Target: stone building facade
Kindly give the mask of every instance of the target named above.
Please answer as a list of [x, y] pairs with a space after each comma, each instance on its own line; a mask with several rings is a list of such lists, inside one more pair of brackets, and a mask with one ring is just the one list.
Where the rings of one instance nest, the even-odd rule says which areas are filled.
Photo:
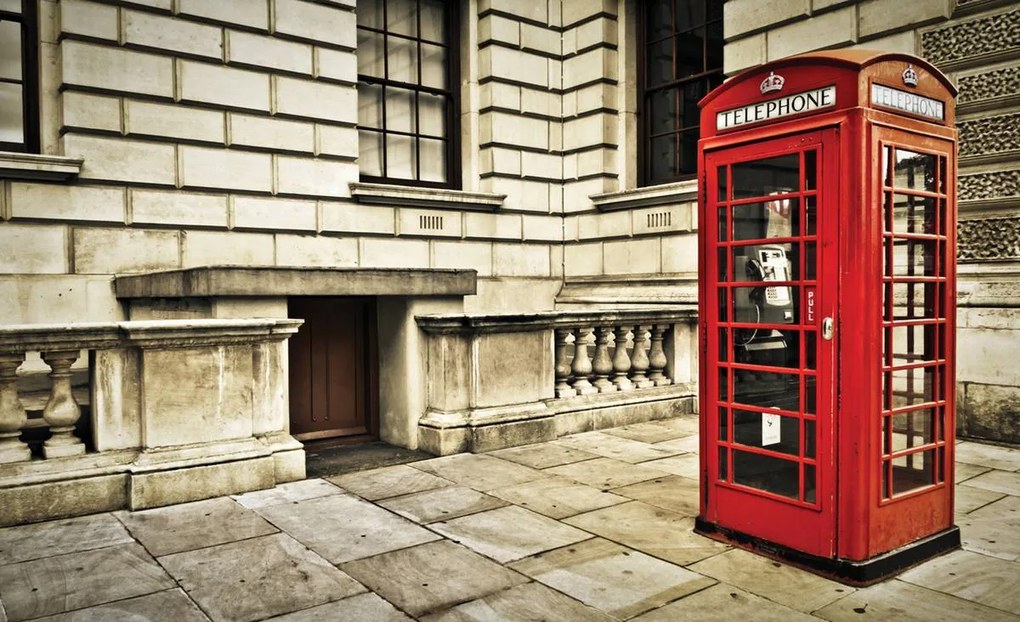
[[[726, 76], [771, 59], [814, 49], [856, 45], [926, 55], [961, 85], [960, 404], [963, 433], [1016, 442], [1020, 428], [1013, 405], [1020, 378], [1002, 363], [1016, 346], [1016, 237], [1018, 9], [1009, 0], [774, 0], [692, 1], [685, 17], [661, 3], [626, 0], [459, 1], [281, 0], [1, 0], [0, 27], [23, 28], [22, 72], [6, 81], [32, 95], [14, 123], [6, 111], [0, 133], [0, 353], [11, 360], [0, 369], [0, 431], [15, 459], [0, 467], [0, 490], [61, 481], [37, 451], [28, 463], [10, 435], [21, 427], [53, 427], [51, 403], [73, 394], [89, 419], [81, 468], [99, 474], [95, 489], [115, 505], [138, 507], [263, 486], [304, 475], [300, 446], [293, 440], [352, 433], [444, 454], [543, 440], [562, 434], [691, 411], [696, 391], [696, 183], [690, 161], [693, 103]], [[652, 63], [659, 21], [675, 29], [669, 62], [691, 65], [676, 92], [655, 91]], [[664, 129], [648, 126], [658, 96], [680, 98]], [[29, 505], [0, 517], [7, 522], [72, 511]], [[45, 352], [88, 351], [61, 376]], [[212, 483], [182, 492], [182, 481], [156, 475], [184, 470]], [[54, 389], [33, 388], [32, 379], [52, 369]], [[103, 324], [106, 333], [75, 332], [82, 322]], [[29, 423], [16, 414], [12, 394], [20, 394]], [[218, 419], [189, 408], [190, 401], [216, 411]], [[261, 464], [247, 480], [236, 464]], [[174, 436], [168, 418], [190, 432]], [[103, 450], [120, 452], [112, 467]]]

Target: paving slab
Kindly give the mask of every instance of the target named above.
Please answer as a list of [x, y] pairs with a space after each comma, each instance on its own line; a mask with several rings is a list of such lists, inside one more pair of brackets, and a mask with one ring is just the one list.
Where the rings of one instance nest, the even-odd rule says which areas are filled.
[[698, 454], [694, 453], [686, 453], [670, 457], [646, 462], [641, 465], [657, 469], [668, 473], [690, 478], [696, 480], [700, 480], [700, 459]]
[[489, 455], [521, 464], [536, 469], [542, 469], [597, 458], [596, 454], [566, 446], [550, 443], [537, 444], [515, 447], [488, 452]]
[[365, 591], [364, 587], [286, 534], [275, 534], [166, 556], [158, 560], [193, 599], [215, 622], [258, 620], [315, 606]]
[[727, 584], [718, 584], [632, 619], [632, 622], [674, 622], [678, 620], [695, 620], [699, 622], [732, 622], [740, 620], [752, 620], [756, 622], [815, 622], [819, 619]]
[[280, 484], [273, 488], [237, 495], [232, 497], [235, 501], [245, 507], [252, 509], [287, 503], [291, 503], [333, 494], [338, 494], [343, 491], [336, 486], [321, 479], [308, 479], [299, 481]]
[[457, 454], [414, 463], [412, 467], [477, 490], [484, 491], [548, 477], [545, 472], [485, 454]]
[[590, 534], [520, 507], [510, 506], [433, 524], [431, 528], [447, 537], [479, 553], [503, 563], [523, 558], [533, 554], [578, 542], [592, 537]]
[[135, 543], [131, 543], [98, 549], [42, 558], [10, 565], [0, 566], [0, 590], [9, 621], [13, 622], [71, 611], [173, 588], [175, 583], [141, 546]]
[[446, 611], [421, 618], [423, 622], [613, 622], [615, 618], [538, 583], [532, 582], [465, 603]]
[[700, 446], [698, 433], [686, 437], [654, 444], [655, 447], [678, 453], [698, 453]]
[[671, 475], [623, 487], [613, 489], [613, 493], [639, 501], [686, 516], [697, 516], [699, 509], [699, 484], [697, 480], [675, 475]]
[[564, 522], [656, 557], [681, 565], [688, 565], [727, 550], [728, 546], [692, 532], [694, 520], [641, 502], [635, 501], [567, 518]]
[[0, 565], [15, 563], [132, 542], [132, 537], [125, 528], [112, 514], [105, 513], [76, 518], [50, 521], [41, 523], [17, 526], [0, 529]]
[[585, 512], [626, 502], [627, 498], [561, 477], [549, 478], [493, 490], [490, 494], [549, 517], [559, 519]]
[[960, 484], [956, 486], [955, 490], [954, 501], [955, 511], [957, 515], [967, 514], [971, 512], [1005, 497], [1005, 494]]
[[901, 580], [961, 598], [1020, 615], [1020, 592], [1016, 589], [1020, 584], [1020, 564], [990, 557], [968, 551], [954, 551], [912, 569], [899, 576]]
[[411, 618], [377, 595], [369, 592], [270, 619], [276, 622], [414, 622]]
[[969, 464], [961, 462], [956, 462], [954, 465], [954, 477], [955, 483], [961, 483], [971, 478], [991, 470], [991, 467], [982, 466]]
[[343, 564], [343, 570], [396, 606], [415, 617], [445, 609], [457, 604], [483, 597], [528, 581], [525, 577], [459, 545], [444, 540], [425, 544]]
[[508, 503], [503, 500], [472, 489], [460, 486], [451, 486], [380, 501], [379, 505], [419, 523], [429, 523], [441, 520], [446, 520], [504, 506]]
[[347, 474], [327, 479], [345, 490], [372, 501], [415, 493], [454, 485], [447, 480], [406, 465], [399, 465]]
[[963, 463], [1008, 471], [1020, 471], [1020, 449], [1015, 449], [988, 444], [973, 442], [959, 442], [955, 448], [955, 459], [958, 464]]
[[971, 512], [970, 518], [981, 519], [996, 519], [1005, 522], [1011, 522], [1015, 524], [1020, 524], [1020, 497], [1004, 495], [997, 500]]
[[1020, 540], [1017, 536], [1020, 532], [1020, 498], [1008, 495], [999, 500], [982, 507], [966, 515], [957, 517], [957, 523], [960, 528], [963, 548], [990, 556], [1011, 561], [1020, 561]]
[[135, 512], [123, 511], [114, 513], [131, 533], [150, 553], [156, 557], [274, 533], [278, 530], [253, 511], [245, 508], [227, 496], [212, 499]]
[[139, 622], [153, 620], [169, 620], [175, 622], [208, 622], [209, 619], [181, 589], [177, 588], [128, 599], [57, 615], [37, 619], [32, 622], [88, 622], [92, 621], [111, 622]]
[[668, 449], [598, 431], [579, 434], [562, 438], [553, 443], [610, 458], [634, 464], [666, 457], [677, 454], [679, 452]]
[[628, 618], [714, 584], [714, 580], [603, 539], [597, 538], [515, 562], [511, 567], [567, 595], [620, 619]]
[[697, 417], [685, 417], [674, 419], [658, 420], [624, 426], [605, 430], [605, 433], [636, 441], [647, 443], [657, 443], [685, 437], [698, 433], [699, 427]]
[[[736, 587], [792, 609], [808, 613], [825, 606], [853, 592], [852, 588], [785, 564], [739, 549], [732, 549], [689, 566], [689, 569], [714, 578], [730, 586]], [[725, 599], [720, 599], [720, 604], [726, 603]]]
[[363, 500], [348, 494], [342, 494], [317, 498], [290, 504], [272, 506], [256, 510], [265, 518], [332, 563], [336, 564], [439, 539], [437, 535], [403, 518]]
[[1015, 496], [1020, 496], [1020, 473], [997, 470], [993, 470], [967, 480], [961, 487], [967, 486]]
[[668, 475], [663, 471], [642, 465], [638, 465], [608, 458], [600, 458], [592, 460], [554, 467], [544, 470], [549, 475], [557, 475], [604, 490], [608, 490]]
[[812, 615], [834, 622], [863, 622], [867, 621], [928, 622], [935, 620], [942, 622], [1016, 622], [1016, 617], [1008, 613], [898, 580], [892, 580], [861, 589], [817, 611]]

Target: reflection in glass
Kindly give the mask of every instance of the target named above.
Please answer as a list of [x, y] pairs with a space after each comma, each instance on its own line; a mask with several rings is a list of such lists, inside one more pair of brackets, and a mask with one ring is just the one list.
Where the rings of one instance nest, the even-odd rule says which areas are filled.
[[718, 241], [727, 241], [727, 209], [721, 206], [717, 211], [718, 233]]
[[21, 143], [24, 139], [22, 90], [19, 84], [0, 83], [0, 142]]
[[718, 429], [718, 439], [721, 441], [728, 441], [728, 409], [721, 406], [718, 410], [719, 414]]
[[891, 441], [891, 451], [899, 451], [920, 446], [934, 442], [934, 409], [927, 408], [920, 410], [895, 414], [888, 418], [892, 426], [890, 431]]
[[816, 489], [817, 485], [816, 480], [816, 469], [814, 465], [804, 464], [804, 489], [804, 501], [810, 503], [816, 503]]
[[926, 404], [936, 400], [934, 388], [935, 371], [933, 367], [903, 369], [886, 373], [891, 376], [891, 408], [895, 409], [903, 407]]
[[445, 121], [446, 117], [445, 104], [445, 98], [441, 96], [432, 95], [422, 92], [418, 92], [418, 101], [419, 129], [421, 134], [430, 136], [441, 137], [445, 135]]
[[414, 179], [416, 175], [416, 161], [414, 145], [414, 139], [410, 137], [390, 134], [386, 138], [386, 167], [388, 176], [405, 179]]
[[815, 458], [816, 452], [816, 424], [814, 420], [809, 419], [805, 419], [804, 424], [805, 428], [804, 435], [805, 450], [804, 453], [806, 458]]
[[384, 35], [364, 30], [358, 30], [358, 51], [357, 58], [359, 74], [375, 77], [385, 77], [385, 58]]
[[897, 233], [907, 233], [930, 234], [936, 233], [935, 226], [936, 219], [935, 214], [935, 199], [931, 197], [922, 197], [913, 195], [895, 194], [892, 199], [892, 232]]
[[779, 197], [765, 202], [732, 206], [733, 218], [733, 240], [743, 240], [790, 237], [800, 235], [799, 220], [800, 216], [799, 199], [795, 197]]
[[883, 354], [889, 353], [888, 359], [890, 365], [898, 366], [929, 361], [934, 361], [936, 325], [932, 324], [916, 324], [912, 325], [895, 325], [885, 330], [885, 338], [883, 346]]
[[805, 221], [806, 235], [817, 235], [817, 196], [809, 196], [805, 198]]
[[756, 406], [764, 408], [778, 408], [790, 411], [799, 411], [798, 375], [741, 370], [734, 370], [734, 401], [750, 406]]
[[917, 153], [903, 149], [896, 149], [894, 173], [894, 187], [929, 191], [935, 192], [936, 164], [935, 155]]
[[729, 280], [728, 275], [728, 260], [727, 253], [725, 248], [717, 248], [717, 257], [718, 279], [721, 282], [725, 282]]
[[728, 369], [720, 366], [719, 371], [719, 399], [723, 401], [729, 401], [728, 378]]
[[673, 66], [673, 47], [674, 43], [672, 38], [668, 38], [657, 43], [654, 43], [648, 46], [648, 55], [646, 60], [647, 70], [647, 86], [652, 87], [672, 80]]
[[733, 177], [733, 199], [739, 199], [757, 197], [763, 197], [776, 193], [796, 192], [799, 188], [799, 154], [795, 153], [771, 158], [735, 164], [732, 165]]
[[20, 81], [22, 77], [21, 38], [21, 24], [13, 21], [0, 21], [0, 79], [7, 79]]
[[813, 190], [817, 188], [817, 151], [812, 150], [804, 152], [805, 164], [804, 163], [805, 190]]
[[799, 464], [793, 461], [741, 451], [733, 449], [733, 482], [739, 484], [779, 495], [796, 499], [799, 498]]
[[423, 43], [421, 45], [421, 85], [442, 89], [447, 89], [447, 63], [446, 56], [447, 52], [446, 48], [434, 45]]
[[446, 174], [447, 166], [445, 141], [425, 138], [420, 138], [418, 142], [419, 150], [420, 180], [440, 182], [446, 181]]
[[677, 91], [670, 89], [655, 92], [651, 97], [650, 101], [652, 112], [650, 119], [650, 133], [657, 134], [671, 132], [676, 128], [677, 106]]
[[887, 300], [891, 295], [892, 303], [892, 319], [897, 320], [922, 319], [930, 319], [935, 317], [936, 284], [932, 283], [893, 283], [885, 285]]
[[728, 313], [727, 294], [725, 288], [719, 288], [718, 293], [719, 322], [724, 322], [728, 321]]
[[735, 409], [733, 413], [734, 437], [734, 442], [790, 455], [798, 456], [800, 451], [800, 432], [798, 419], [791, 417], [760, 412]]
[[937, 276], [935, 265], [935, 255], [936, 241], [898, 238], [892, 238], [893, 250], [893, 268], [891, 274], [887, 269], [886, 274], [893, 276]]
[[671, 134], [665, 136], [655, 137], [650, 140], [651, 156], [651, 163], [654, 177], [673, 175], [676, 168], [676, 139], [675, 135]]
[[416, 131], [414, 108], [415, 91], [391, 87], [387, 87], [385, 91], [386, 97], [386, 126], [388, 130], [411, 133]]
[[[419, 0], [421, 37], [426, 40], [436, 42], [442, 42], [445, 40], [444, 31], [444, 8], [445, 4], [443, 0]], [[361, 12], [361, 6], [359, 6], [357, 11]], [[372, 3], [362, 3], [362, 7], [365, 4], [374, 4]]]
[[721, 328], [718, 331], [719, 345], [718, 343], [719, 357], [719, 361], [724, 362], [728, 361], [728, 349], [729, 351], [728, 333], [727, 329]]
[[893, 471], [892, 494], [897, 495], [930, 485], [935, 484], [935, 469], [934, 450], [925, 451], [894, 458], [892, 462]]
[[390, 36], [388, 40], [388, 79], [396, 81], [414, 84], [418, 82], [418, 67], [417, 42]]
[[387, 25], [387, 29], [393, 32], [409, 36], [417, 36], [417, 21], [416, 4], [415, 0], [387, 0], [386, 5]]
[[382, 95], [383, 89], [381, 86], [364, 83], [358, 83], [358, 90], [359, 125], [363, 127], [378, 128], [382, 127]]
[[724, 166], [720, 166], [717, 170], [718, 185], [717, 192], [717, 201], [722, 202], [727, 200], [727, 168]]
[[360, 170], [363, 174], [370, 175], [382, 175], [382, 134], [376, 132], [361, 130], [359, 133], [359, 156], [358, 161]]

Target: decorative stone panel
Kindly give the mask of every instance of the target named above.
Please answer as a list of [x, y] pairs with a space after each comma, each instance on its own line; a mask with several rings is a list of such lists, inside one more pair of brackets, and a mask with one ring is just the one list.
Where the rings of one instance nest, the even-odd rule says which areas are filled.
[[959, 176], [958, 197], [960, 201], [987, 199], [1002, 197], [1020, 196], [1020, 170], [1005, 170], [971, 175]]
[[975, 220], [961, 221], [958, 226], [958, 246], [957, 255], [959, 261], [980, 261], [994, 259], [1020, 259], [1020, 218], [989, 218]]
[[962, 77], [959, 81], [959, 93], [956, 104], [961, 105], [994, 98], [1016, 94], [1020, 83], [1020, 66], [1012, 66], [996, 70]]
[[1014, 10], [1003, 14], [993, 15], [923, 33], [922, 38], [922, 56], [937, 66], [972, 57], [1020, 48], [1020, 11]]
[[960, 157], [974, 156], [1020, 150], [1020, 113], [1014, 113], [1005, 115], [986, 117], [958, 123], [960, 152]]

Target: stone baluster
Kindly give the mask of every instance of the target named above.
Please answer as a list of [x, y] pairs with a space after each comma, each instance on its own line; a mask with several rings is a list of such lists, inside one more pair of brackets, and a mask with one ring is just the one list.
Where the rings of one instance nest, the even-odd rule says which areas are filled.
[[592, 365], [587, 352], [587, 337], [592, 331], [592, 329], [586, 328], [576, 328], [573, 332], [575, 339], [575, 350], [571, 370], [574, 377], [573, 388], [580, 395], [586, 395], [597, 393], [598, 389], [593, 386], [587, 378], [592, 372]]
[[50, 428], [52, 435], [44, 444], [43, 453], [45, 458], [65, 457], [85, 454], [85, 446], [73, 433], [74, 427], [80, 416], [80, 409], [72, 394], [70, 368], [79, 355], [79, 351], [42, 352], [42, 358], [51, 368], [50, 376], [52, 383], [50, 396], [43, 412], [43, 417]]
[[569, 385], [569, 381], [571, 374], [571, 365], [568, 356], [568, 340], [571, 334], [570, 329], [555, 329], [555, 394], [557, 398], [573, 397], [578, 393]]
[[635, 326], [634, 331], [634, 345], [631, 364], [631, 380], [636, 388], [640, 389], [654, 386], [654, 382], [647, 378], [646, 373], [649, 367], [649, 361], [647, 351], [647, 332], [644, 326]]
[[614, 371], [612, 381], [620, 391], [629, 391], [634, 389], [634, 385], [628, 377], [631, 366], [631, 360], [626, 348], [628, 335], [631, 327], [623, 325], [619, 325], [614, 328], [614, 342], [613, 369]]
[[600, 393], [604, 393], [616, 391], [617, 387], [613, 382], [609, 380], [609, 376], [613, 371], [613, 363], [609, 353], [608, 342], [612, 333], [612, 326], [598, 326], [595, 330], [596, 337], [595, 346], [595, 352], [592, 364], [594, 379], [593, 383]]
[[665, 368], [668, 362], [663, 348], [664, 333], [668, 330], [668, 325], [653, 325], [651, 328], [651, 343], [649, 353], [649, 368], [648, 379], [654, 382], [655, 386], [663, 386], [671, 384], [672, 380], [664, 374]]
[[19, 398], [16, 381], [16, 372], [24, 359], [24, 354], [2, 354], [0, 358], [0, 464], [25, 461], [29, 460], [31, 456], [29, 447], [19, 439], [21, 431], [27, 421], [27, 414]]

